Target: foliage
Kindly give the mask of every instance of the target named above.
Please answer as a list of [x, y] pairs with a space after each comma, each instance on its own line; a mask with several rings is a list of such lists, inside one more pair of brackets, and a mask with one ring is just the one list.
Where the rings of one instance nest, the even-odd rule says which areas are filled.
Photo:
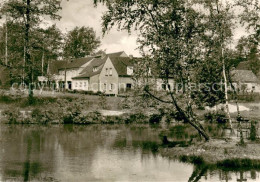
[[211, 123], [216, 123], [216, 122], [220, 124], [222, 124], [226, 123], [226, 119], [224, 118], [226, 118], [226, 114], [224, 112], [218, 111], [216, 112], [209, 112], [205, 114], [204, 115], [205, 121]]
[[[213, 70], [217, 67], [222, 64], [222, 59], [224, 55], [219, 56], [221, 49], [224, 50], [224, 45], [230, 38], [232, 34], [231, 27], [233, 16], [227, 9], [220, 9], [218, 2], [215, 4], [210, 1], [191, 1], [187, 0], [173, 1], [169, 0], [135, 1], [126, 1], [122, 0], [116, 1], [112, 1], [100, 0], [106, 3], [108, 9], [103, 17], [103, 29], [104, 33], [109, 30], [114, 26], [118, 26], [118, 29], [131, 31], [134, 28], [140, 31], [138, 42], [140, 44], [139, 48], [144, 57], [143, 62], [146, 62], [140, 68], [145, 74], [147, 71], [147, 67], [153, 70], [153, 74], [163, 79], [163, 83], [168, 84], [169, 78], [173, 78], [177, 82], [189, 87], [182, 92], [184, 98], [180, 104], [179, 99], [180, 95], [172, 91], [163, 94], [154, 92], [148, 85], [143, 89], [156, 100], [173, 105], [173, 109], [181, 116], [182, 120], [189, 123], [207, 140], [209, 139], [202, 126], [201, 126], [193, 112], [194, 101], [207, 97], [201, 102], [209, 102], [213, 97], [215, 100], [213, 104], [217, 103], [223, 98], [223, 94], [213, 93], [210, 96], [206, 90], [199, 99], [196, 99], [190, 84], [193, 80], [194, 70], [204, 64], [211, 65], [216, 65], [210, 69]], [[221, 80], [221, 69], [215, 71], [211, 78], [210, 83]], [[202, 76], [206, 78], [212, 73], [205, 68], [203, 68], [208, 71]], [[212, 57], [217, 64], [211, 64]], [[204, 7], [202, 11], [195, 7]], [[203, 72], [200, 69], [198, 73]], [[96, 0], [95, 3], [101, 2]]]
[[126, 124], [135, 123], [148, 123], [148, 117], [142, 113], [130, 113], [132, 114], [127, 114], [122, 117], [126, 118], [124, 119]]
[[[39, 26], [43, 19], [43, 17], [48, 17], [52, 19], [60, 19], [60, 17], [57, 13], [61, 8], [60, 3], [62, 2], [59, 0], [55, 0], [51, 1], [47, 0], [28, 0], [24, 1], [16, 0], [8, 0], [1, 6], [0, 12], [6, 16], [10, 21], [15, 23], [21, 27], [20, 32], [21, 30], [21, 38], [20, 36], [21, 41], [16, 41], [20, 43], [19, 49], [24, 48], [19, 51], [21, 55], [19, 61], [20, 59], [23, 66], [26, 80], [26, 81], [32, 83], [33, 79], [34, 67], [35, 69], [34, 63], [34, 59], [32, 51], [34, 51], [36, 46], [34, 46], [34, 42], [33, 33]], [[30, 89], [29, 93], [30, 95], [33, 93]]]
[[149, 123], [152, 124], [159, 124], [162, 119], [162, 115], [158, 114], [154, 114], [150, 116]]
[[100, 42], [99, 38], [97, 38], [93, 28], [85, 27], [76, 27], [68, 33], [65, 40], [64, 53], [65, 58], [71, 58], [69, 59], [76, 58], [80, 58], [93, 54], [96, 49], [100, 46]]
[[103, 109], [108, 109], [109, 107], [107, 102], [107, 98], [104, 93], [101, 93], [99, 97], [99, 106]]
[[22, 123], [23, 119], [20, 112], [16, 107], [15, 109], [11, 109], [4, 111], [3, 112], [3, 116], [6, 117], [8, 123], [11, 124]]
[[253, 141], [255, 141], [257, 138], [257, 130], [256, 126], [257, 122], [252, 121], [251, 124], [250, 131], [250, 135], [249, 139]]

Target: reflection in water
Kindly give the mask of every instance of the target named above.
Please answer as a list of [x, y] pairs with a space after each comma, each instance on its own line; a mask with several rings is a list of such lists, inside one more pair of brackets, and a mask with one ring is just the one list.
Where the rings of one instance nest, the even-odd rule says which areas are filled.
[[201, 177], [205, 175], [208, 169], [207, 166], [196, 166], [195, 165], [194, 170], [192, 174], [189, 179], [189, 182], [198, 182], [201, 178]]
[[0, 125], [0, 181], [91, 181], [95, 180], [102, 181], [176, 181], [235, 181], [244, 179], [258, 181], [259, 179], [259, 173], [255, 171], [245, 172], [241, 175], [237, 173], [225, 171], [208, 169], [206, 166], [194, 166], [163, 158], [158, 153], [158, 145], [160, 141], [157, 128], [145, 125], [141, 126], [128, 125], [102, 125], [80, 126], [67, 125], [63, 126], [18, 126]]

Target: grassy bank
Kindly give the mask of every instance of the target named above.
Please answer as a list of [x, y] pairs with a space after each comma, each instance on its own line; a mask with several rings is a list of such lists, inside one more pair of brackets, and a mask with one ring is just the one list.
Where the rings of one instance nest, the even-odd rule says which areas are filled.
[[[127, 124], [132, 123], [148, 123], [150, 120], [150, 115], [143, 111], [129, 106], [125, 98], [119, 97], [112, 97], [101, 95], [85, 95], [83, 94], [59, 93], [52, 96], [48, 95], [36, 96], [31, 99], [26, 95], [13, 95], [7, 92], [8, 93], [0, 94], [0, 109], [2, 117], [0, 115], [0, 121], [5, 123], [12, 124], [79, 124], [114, 123], [123, 123]], [[119, 116], [104, 115], [104, 111], [110, 112], [109, 111], [124, 113], [126, 113]], [[151, 122], [156, 122], [161, 117], [153, 117]]]
[[242, 146], [238, 145], [239, 141], [238, 139], [220, 140], [213, 139], [208, 142], [196, 144], [186, 147], [182, 147], [166, 148], [160, 147], [159, 151], [162, 156], [171, 158], [172, 159], [178, 159], [184, 162], [192, 163], [196, 165], [201, 165], [215, 167], [220, 168], [224, 168], [236, 170], [245, 169], [260, 169], [260, 147], [259, 142], [253, 142], [247, 141], [246, 146]]

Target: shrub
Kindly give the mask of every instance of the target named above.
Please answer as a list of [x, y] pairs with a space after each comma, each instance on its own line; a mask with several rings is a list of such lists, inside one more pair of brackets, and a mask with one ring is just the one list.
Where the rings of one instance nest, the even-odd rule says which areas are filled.
[[103, 118], [100, 112], [96, 111], [92, 112], [91, 112], [86, 115], [86, 120], [90, 123], [95, 123], [100, 122], [104, 119]]
[[99, 106], [103, 109], [109, 109], [107, 102], [107, 100], [106, 96], [102, 93], [101, 95], [100, 93], [99, 100]]
[[21, 123], [23, 119], [21, 116], [21, 114], [19, 110], [17, 109], [8, 109], [10, 110], [3, 111], [3, 115], [6, 119], [9, 124], [12, 124]]
[[122, 117], [118, 116], [106, 116], [104, 119], [103, 123], [122, 123], [124, 121]]
[[226, 119], [224, 118], [226, 118], [226, 114], [223, 112], [217, 111], [219, 112], [209, 112], [205, 114], [204, 113], [204, 118], [206, 122], [212, 123], [216, 122], [221, 124], [224, 123], [222, 124], [226, 123]]
[[32, 123], [32, 120], [31, 115], [23, 115], [20, 110], [19, 111], [16, 107], [15, 109], [10, 109], [3, 112], [3, 115], [6, 119], [8, 124], [27, 124]]
[[149, 123], [153, 124], [157, 124], [160, 123], [161, 119], [162, 121], [162, 115], [158, 114], [154, 114], [150, 117], [149, 122]]
[[134, 113], [127, 115], [125, 121], [126, 124], [133, 123], [148, 123], [148, 117], [142, 113], [137, 113], [133, 114]]
[[255, 141], [257, 137], [257, 131], [256, 126], [256, 122], [252, 121], [251, 123], [250, 132], [250, 140]]
[[10, 104], [8, 103], [13, 103], [14, 101], [14, 99], [12, 97], [4, 95], [0, 95], [0, 102], [3, 103]]

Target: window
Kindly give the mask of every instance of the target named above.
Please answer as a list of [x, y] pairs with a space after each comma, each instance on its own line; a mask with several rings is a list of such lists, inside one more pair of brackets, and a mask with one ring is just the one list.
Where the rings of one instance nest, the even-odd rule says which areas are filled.
[[163, 90], [166, 90], [166, 84], [162, 84], [162, 86], [161, 86]]
[[75, 85], [76, 89], [78, 87], [78, 83], [76, 81]]
[[107, 89], [107, 85], [108, 84], [104, 83], [104, 91], [108, 90]]
[[93, 68], [93, 72], [96, 72], [98, 69], [98, 67], [96, 66], [94, 67]]
[[169, 83], [168, 86], [167, 86], [170, 91], [171, 89], [171, 85]]
[[132, 84], [128, 84], [130, 83], [126, 84], [126, 88], [127, 90], [131, 90], [132, 86]]
[[114, 87], [113, 84], [110, 84], [110, 91], [112, 91]]
[[87, 87], [87, 82], [84, 82], [84, 87]]
[[80, 86], [78, 87], [82, 87], [82, 82], [80, 82]]
[[110, 76], [112, 76], [112, 68], [110, 68], [109, 73]]
[[255, 86], [252, 86], [252, 90], [255, 90]]
[[132, 75], [133, 73], [133, 68], [134, 70], [133, 66], [127, 66], [127, 75]]
[[105, 75], [108, 76], [109, 74], [109, 70], [110, 69], [106, 68], [106, 72]]

